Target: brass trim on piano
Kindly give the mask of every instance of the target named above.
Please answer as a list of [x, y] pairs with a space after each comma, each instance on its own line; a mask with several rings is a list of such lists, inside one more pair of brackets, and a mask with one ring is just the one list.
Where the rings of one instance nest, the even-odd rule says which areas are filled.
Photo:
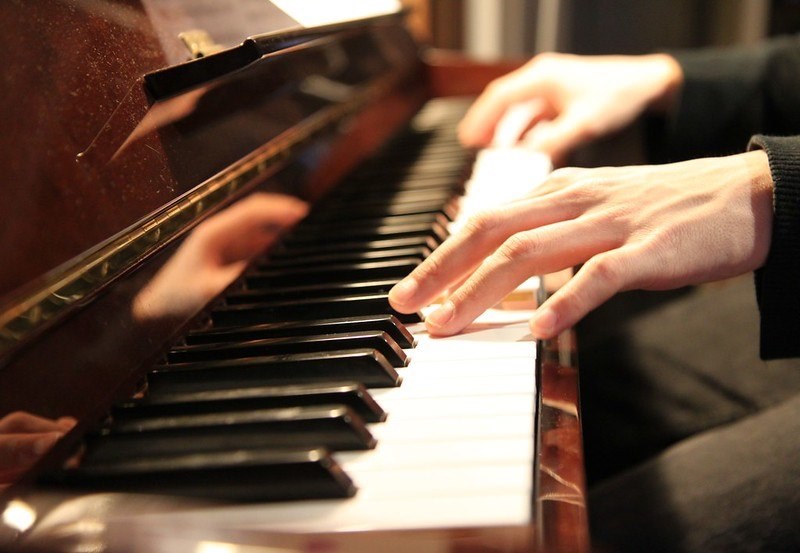
[[387, 75], [369, 88], [354, 92], [348, 101], [322, 110], [295, 127], [292, 132], [278, 137], [233, 165], [225, 171], [209, 179], [161, 210], [145, 218], [99, 247], [95, 251], [80, 256], [79, 263], [72, 262], [53, 270], [35, 290], [27, 290], [16, 299], [9, 302], [0, 313], [0, 356], [7, 354], [37, 332], [56, 320], [70, 308], [82, 302], [133, 267], [144, 256], [155, 251], [174, 239], [184, 234], [202, 219], [236, 196], [263, 180], [283, 166], [295, 151], [391, 88], [400, 77], [396, 75]]

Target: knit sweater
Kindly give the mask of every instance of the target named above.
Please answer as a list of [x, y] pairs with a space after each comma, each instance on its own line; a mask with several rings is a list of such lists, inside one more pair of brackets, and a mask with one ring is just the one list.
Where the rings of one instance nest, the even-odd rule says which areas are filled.
[[756, 291], [761, 317], [760, 355], [766, 359], [800, 356], [800, 37], [778, 37], [757, 47], [721, 50], [713, 49], [673, 54], [682, 67], [685, 79], [677, 108], [667, 119], [660, 122], [650, 147], [655, 161], [667, 161], [713, 155], [726, 155], [760, 147], [767, 153], [774, 183], [774, 217], [770, 249], [765, 265], [756, 271]]

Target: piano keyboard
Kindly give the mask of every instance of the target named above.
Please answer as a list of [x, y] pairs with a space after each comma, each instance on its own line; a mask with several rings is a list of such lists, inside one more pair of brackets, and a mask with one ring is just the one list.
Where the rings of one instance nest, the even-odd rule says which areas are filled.
[[[106, 426], [88, 438], [82, 464], [53, 476], [58, 483], [90, 489], [194, 496], [232, 501], [240, 505], [191, 512], [191, 525], [239, 528], [316, 531], [520, 524], [530, 521], [534, 450], [536, 346], [528, 331], [529, 310], [490, 310], [461, 335], [436, 340], [426, 335], [420, 314], [394, 313], [387, 301], [388, 290], [428, 255], [463, 218], [477, 209], [524, 194], [549, 170], [549, 163], [529, 153], [498, 165], [513, 169], [499, 184], [494, 177], [469, 181], [467, 199], [459, 199], [468, 157], [458, 144], [453, 131], [467, 104], [461, 100], [432, 100], [412, 122], [410, 130], [352, 175], [273, 251], [246, 275], [244, 288], [226, 295], [225, 303], [212, 311], [210, 327], [189, 333], [148, 376], [143, 396], [116, 406]], [[181, 523], [182, 513], [159, 514], [159, 521]], [[496, 166], [502, 154], [486, 152], [479, 157]]]

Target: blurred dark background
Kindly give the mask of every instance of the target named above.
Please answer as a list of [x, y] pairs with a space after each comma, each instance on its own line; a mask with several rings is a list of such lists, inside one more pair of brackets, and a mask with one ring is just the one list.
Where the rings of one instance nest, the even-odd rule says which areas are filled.
[[646, 0], [509, 0], [403, 0], [413, 11], [413, 25], [425, 42], [438, 47], [462, 49], [475, 56], [486, 58], [524, 56], [547, 50], [588, 54], [611, 53], [646, 53], [654, 50], [751, 43], [771, 35], [795, 32], [800, 28], [800, 0]]

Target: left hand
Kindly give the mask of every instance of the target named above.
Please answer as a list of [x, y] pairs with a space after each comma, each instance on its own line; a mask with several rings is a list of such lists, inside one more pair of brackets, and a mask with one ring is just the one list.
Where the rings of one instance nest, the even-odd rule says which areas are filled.
[[43, 418], [24, 412], [19, 411], [8, 414], [0, 419], [0, 490], [6, 484], [12, 482], [39, 459], [45, 453], [67, 432], [76, 424], [75, 418], [65, 417], [55, 420]]
[[177, 251], [151, 281], [139, 294], [134, 302], [133, 313], [138, 320], [158, 319], [167, 316], [184, 316], [191, 315], [218, 295], [238, 277], [250, 262], [278, 240], [283, 232], [299, 221], [307, 212], [307, 205], [296, 198], [281, 194], [258, 192], [245, 198], [198, 225], [185, 240]]
[[583, 264], [573, 278], [537, 309], [530, 324], [533, 335], [546, 340], [578, 322], [583, 316], [621, 290], [636, 289], [662, 290], [734, 276], [756, 269], [766, 261], [771, 237], [773, 184], [766, 154], [760, 150], [728, 157], [701, 159], [667, 165], [588, 169], [564, 169], [553, 172], [540, 191], [530, 197], [473, 217], [459, 234], [454, 235], [391, 291], [388, 299], [397, 311], [413, 312], [437, 299], [455, 284], [440, 307], [426, 318], [426, 326], [433, 335], [449, 335], [459, 332], [484, 311], [493, 306], [530, 276], [550, 273]]

